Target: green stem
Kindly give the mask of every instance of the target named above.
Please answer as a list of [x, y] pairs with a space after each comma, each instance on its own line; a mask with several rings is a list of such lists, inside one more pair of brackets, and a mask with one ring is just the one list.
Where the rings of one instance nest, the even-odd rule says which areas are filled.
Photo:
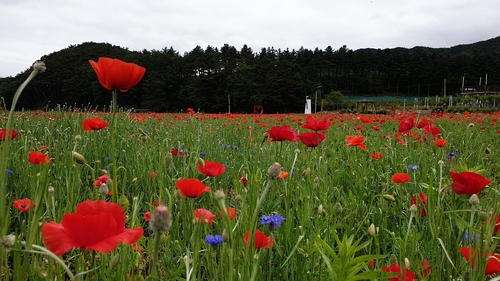
[[[60, 265], [66, 272], [70, 280], [75, 280], [75, 276], [61, 258], [56, 255], [47, 249], [38, 245], [34, 244], [32, 244], [30, 248], [35, 249], [38, 251], [26, 250], [29, 252], [33, 252], [40, 253], [42, 254], [50, 257]], [[22, 245], [26, 246], [26, 242], [22, 241], [24, 242], [21, 242]]]
[[118, 190], [117, 169], [116, 164], [117, 166], [117, 161], [116, 156], [117, 158], [116, 147], [116, 136], [115, 138], [116, 130], [116, 123], [117, 101], [117, 95], [118, 89], [114, 89], [112, 92], [113, 97], [112, 98], [112, 117], [110, 131], [111, 129], [111, 146], [112, 168], [112, 176], [111, 178], [113, 183], [112, 188], [112, 202], [117, 203]]
[[157, 232], [155, 233], [154, 248], [152, 260], [151, 269], [151, 275], [156, 278], [158, 277], [158, 272], [157, 265], [159, 253], [159, 247], [161, 239], [161, 232]]
[[[43, 72], [40, 68], [34, 67], [33, 70], [29, 76], [19, 87], [15, 93], [13, 99], [6, 126], [6, 136], [7, 141], [2, 142], [0, 156], [0, 172], [0, 194], [0, 212], [3, 212], [3, 222], [0, 226], [0, 236], [3, 237], [7, 234], [8, 230], [9, 212], [6, 205], [7, 188], [6, 179], [6, 173], [8, 162], [8, 156], [9, 154], [11, 141], [8, 140], [11, 139], [11, 132], [13, 125], [13, 116], [15, 109], [16, 105], [21, 94], [25, 88], [29, 83], [38, 73]], [[3, 256], [5, 255], [0, 255], [0, 266], [3, 266]]]

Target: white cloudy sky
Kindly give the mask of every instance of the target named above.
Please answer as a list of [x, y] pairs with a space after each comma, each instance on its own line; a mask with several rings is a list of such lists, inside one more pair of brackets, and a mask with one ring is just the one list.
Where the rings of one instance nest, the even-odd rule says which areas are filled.
[[204, 49], [209, 45], [220, 48], [226, 43], [239, 49], [245, 44], [257, 52], [263, 47], [298, 49], [302, 47], [310, 49], [331, 47], [335, 50], [344, 45], [353, 50], [364, 48], [386, 48], [423, 46], [432, 47], [447, 47], [487, 40], [500, 35], [500, 1], [494, 0], [287, 0], [167, 0], [0, 0], [0, 77], [14, 76], [30, 67], [32, 63], [44, 55], [85, 42], [105, 42], [134, 50], [157, 50], [171, 46], [182, 54], [199, 45]]

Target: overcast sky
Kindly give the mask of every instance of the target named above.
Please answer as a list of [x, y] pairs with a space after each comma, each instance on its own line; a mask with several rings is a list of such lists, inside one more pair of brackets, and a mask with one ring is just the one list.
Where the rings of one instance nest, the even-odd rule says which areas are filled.
[[200, 45], [204, 50], [208, 45], [219, 48], [226, 43], [239, 49], [245, 44], [255, 52], [264, 47], [298, 49], [302, 47], [309, 49], [332, 47], [335, 51], [344, 45], [353, 50], [364, 48], [386, 48], [423, 46], [436, 48], [453, 46], [487, 40], [500, 35], [500, 0], [287, 0], [180, 0], [176, 1], [166, 0], [0, 0], [0, 77], [14, 76], [27, 69], [42, 56], [85, 42], [104, 42], [134, 50], [159, 50], [172, 47], [182, 55]]

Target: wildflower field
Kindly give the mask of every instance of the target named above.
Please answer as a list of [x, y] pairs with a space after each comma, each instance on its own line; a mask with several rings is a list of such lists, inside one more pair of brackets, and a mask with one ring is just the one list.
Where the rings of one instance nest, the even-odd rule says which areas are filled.
[[500, 280], [500, 252], [497, 248], [500, 218], [498, 183], [499, 114], [456, 114], [422, 115], [415, 111], [394, 111], [389, 115], [332, 114], [288, 114], [254, 115], [187, 113], [183, 114], [133, 113], [122, 110], [107, 112], [62, 107], [58, 111], [2, 112], [4, 129], [0, 130], [2, 167], [0, 203], [2, 240], [0, 260], [2, 280]]

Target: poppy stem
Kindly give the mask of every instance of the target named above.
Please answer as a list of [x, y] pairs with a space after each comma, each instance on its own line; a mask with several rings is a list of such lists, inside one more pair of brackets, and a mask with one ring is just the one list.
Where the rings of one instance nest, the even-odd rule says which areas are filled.
[[116, 163], [117, 163], [116, 156], [117, 158], [116, 149], [116, 136], [115, 138], [116, 130], [116, 123], [117, 101], [117, 95], [118, 89], [114, 89], [112, 92], [112, 110], [111, 133], [111, 140], [112, 174], [111, 178], [113, 179], [112, 192], [112, 202], [117, 204], [118, 190], [117, 170]]
[[157, 264], [159, 253], [159, 249], [161, 238], [162, 233], [160, 231], [156, 231], [158, 232], [155, 232], [154, 246], [153, 253], [153, 257], [151, 267], [151, 276], [156, 277], [158, 277], [158, 273]]
[[[32, 250], [26, 250], [27, 252], [38, 253], [45, 255], [50, 257], [60, 265], [66, 272], [70, 280], [75, 280], [75, 276], [61, 258], [60, 258], [52, 252], [49, 250], [45, 248], [35, 244], [31, 244], [31, 248], [36, 249], [36, 251]], [[26, 242], [22, 241], [21, 244], [26, 247]]]
[[[0, 161], [1, 165], [0, 170], [5, 172], [7, 169], [7, 163], [10, 163], [7, 160], [9, 153], [12, 136], [13, 116], [17, 102], [21, 94], [30, 81], [36, 77], [36, 75], [44, 71], [45, 67], [43, 63], [41, 62], [37, 62], [33, 65], [33, 69], [29, 76], [19, 87], [16, 91], [13, 98], [7, 121], [5, 137], [6, 141], [3, 141], [1, 147]], [[0, 225], [0, 231], [1, 237], [6, 236], [8, 229], [9, 215], [10, 213], [6, 205], [7, 191], [7, 184], [5, 184], [6, 180], [6, 173], [2, 172], [0, 175], [0, 212], [3, 212], [2, 218], [2, 222]], [[0, 255], [0, 265], [4, 266], [3, 265], [3, 259], [4, 255]], [[43, 69], [39, 66], [43, 64]]]

